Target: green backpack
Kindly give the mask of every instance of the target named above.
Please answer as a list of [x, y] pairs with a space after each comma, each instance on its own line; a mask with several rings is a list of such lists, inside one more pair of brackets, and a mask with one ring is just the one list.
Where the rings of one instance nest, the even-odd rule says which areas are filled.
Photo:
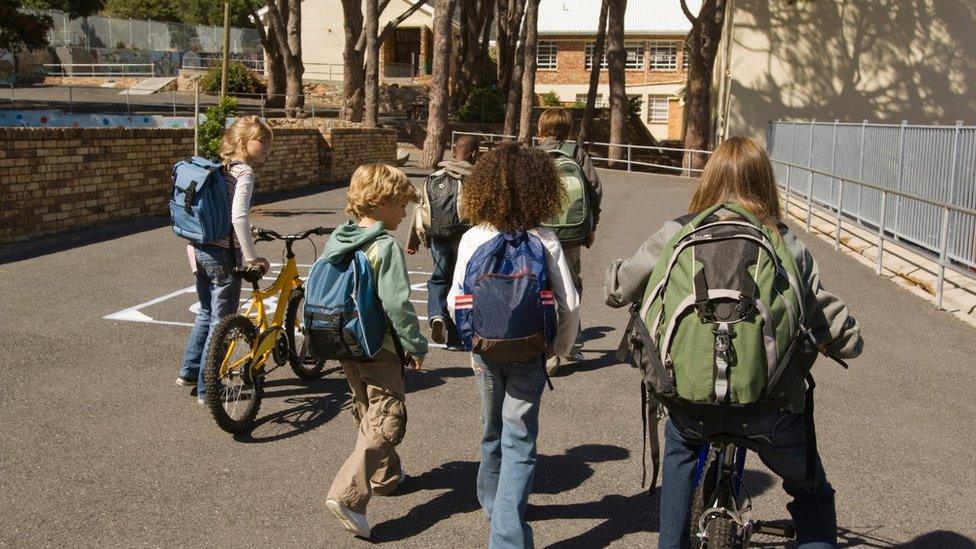
[[552, 229], [561, 243], [568, 244], [584, 241], [593, 229], [593, 219], [589, 204], [589, 182], [582, 169], [575, 159], [576, 143], [560, 143], [558, 148], [546, 151], [552, 155], [561, 181], [566, 191], [562, 201], [560, 213], [540, 224]]
[[[656, 480], [659, 458], [656, 424], [663, 414], [660, 404], [703, 422], [754, 418], [784, 407], [789, 392], [806, 378], [809, 388], [808, 414], [812, 414], [812, 378], [808, 374], [813, 360], [799, 359], [797, 352], [808, 353], [801, 275], [794, 257], [777, 231], [762, 224], [753, 214], [736, 204], [723, 204], [704, 210], [681, 228], [665, 246], [649, 280], [644, 300], [631, 308], [632, 318], [618, 355], [623, 359], [629, 347], [636, 366], [642, 370], [642, 413], [645, 424], [645, 435], [650, 437], [654, 472], [651, 490]], [[721, 208], [735, 213], [733, 218], [720, 218], [715, 215]], [[808, 425], [812, 437], [812, 416]]]

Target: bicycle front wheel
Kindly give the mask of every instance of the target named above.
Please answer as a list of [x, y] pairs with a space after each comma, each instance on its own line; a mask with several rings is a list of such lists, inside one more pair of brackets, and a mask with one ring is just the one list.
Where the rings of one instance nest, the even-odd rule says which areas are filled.
[[303, 317], [304, 299], [304, 288], [296, 288], [289, 299], [285, 320], [285, 329], [289, 346], [289, 362], [294, 373], [301, 379], [310, 381], [322, 377], [324, 370], [324, 361], [309, 356], [308, 341], [306, 337], [306, 330]]
[[247, 317], [236, 313], [226, 317], [219, 322], [213, 332], [205, 365], [205, 381], [209, 408], [218, 426], [229, 433], [236, 434], [244, 432], [251, 428], [259, 410], [263, 393], [263, 375], [252, 370], [251, 350], [257, 336], [257, 329]]

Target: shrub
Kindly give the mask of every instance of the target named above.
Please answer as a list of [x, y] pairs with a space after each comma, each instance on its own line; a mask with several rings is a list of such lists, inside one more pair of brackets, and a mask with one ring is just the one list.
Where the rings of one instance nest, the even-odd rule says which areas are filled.
[[199, 150], [200, 155], [215, 161], [220, 161], [219, 148], [225, 131], [227, 119], [236, 116], [238, 109], [238, 100], [233, 97], [226, 97], [216, 105], [209, 107], [206, 112], [206, 120], [198, 126]]
[[629, 96], [627, 102], [627, 113], [628, 117], [640, 116], [642, 108], [643, 102], [642, 96], [638, 95]]
[[[228, 66], [227, 94], [264, 93], [264, 86], [244, 64], [239, 62], [230, 62]], [[212, 94], [219, 94], [221, 85], [221, 65], [216, 65], [200, 78], [200, 88], [202, 92]]]
[[506, 100], [495, 86], [477, 87], [472, 88], [465, 103], [456, 113], [456, 119], [460, 122], [493, 123], [504, 122]]
[[551, 90], [548, 92], [539, 95], [540, 105], [543, 107], [561, 107], [562, 103], [558, 95], [553, 91]]

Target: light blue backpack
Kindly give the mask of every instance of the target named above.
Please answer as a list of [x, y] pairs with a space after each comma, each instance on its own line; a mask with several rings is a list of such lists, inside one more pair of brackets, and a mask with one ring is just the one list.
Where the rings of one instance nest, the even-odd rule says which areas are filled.
[[[310, 355], [319, 360], [336, 360], [369, 361], [381, 350], [387, 329], [392, 331], [378, 296], [376, 283], [371, 265], [362, 250], [356, 250], [333, 263], [324, 257], [319, 258], [312, 267], [306, 283], [304, 313], [304, 319]], [[398, 339], [394, 334], [394, 341], [401, 356]]]
[[231, 234], [231, 217], [226, 183], [222, 164], [213, 162], [205, 158], [195, 156], [177, 162], [173, 168], [173, 186], [169, 206], [173, 230], [175, 234], [196, 244], [206, 244]]

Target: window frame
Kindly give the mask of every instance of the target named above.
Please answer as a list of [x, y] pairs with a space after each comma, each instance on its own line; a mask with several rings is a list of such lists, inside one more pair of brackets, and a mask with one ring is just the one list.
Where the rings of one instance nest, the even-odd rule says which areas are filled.
[[[624, 42], [625, 54], [625, 71], [643, 71], [646, 67], [646, 56], [647, 50], [645, 41]], [[584, 70], [592, 71], [593, 50], [595, 49], [595, 42], [586, 42], [584, 50]], [[608, 70], [607, 54], [607, 50], [605, 46], [603, 54], [603, 59], [601, 65], [601, 70]], [[631, 59], [631, 50], [635, 50], [635, 58], [640, 64], [636, 66], [629, 66]]]
[[[649, 46], [649, 67], [651, 71], [666, 72], [679, 71], [678, 58], [678, 53], [681, 46], [681, 42], [673, 40], [651, 40]], [[666, 58], [671, 60], [661, 66], [657, 66], [658, 57], [655, 50], [659, 48], [668, 48], [672, 53]]]
[[[541, 40], [537, 42], [536, 55], [536, 62], [537, 70], [558, 70], [558, 44], [556, 41], [548, 40]], [[551, 53], [544, 54], [551, 59], [551, 63], [544, 64], [540, 61], [543, 46], [552, 51]]]
[[[647, 107], [647, 115], [646, 119], [648, 124], [668, 124], [670, 121], [670, 96], [665, 94], [648, 94], [645, 99], [645, 103]], [[654, 101], [664, 101], [664, 119], [654, 119], [654, 113], [656, 112], [661, 113], [660, 109], [654, 109]]]

